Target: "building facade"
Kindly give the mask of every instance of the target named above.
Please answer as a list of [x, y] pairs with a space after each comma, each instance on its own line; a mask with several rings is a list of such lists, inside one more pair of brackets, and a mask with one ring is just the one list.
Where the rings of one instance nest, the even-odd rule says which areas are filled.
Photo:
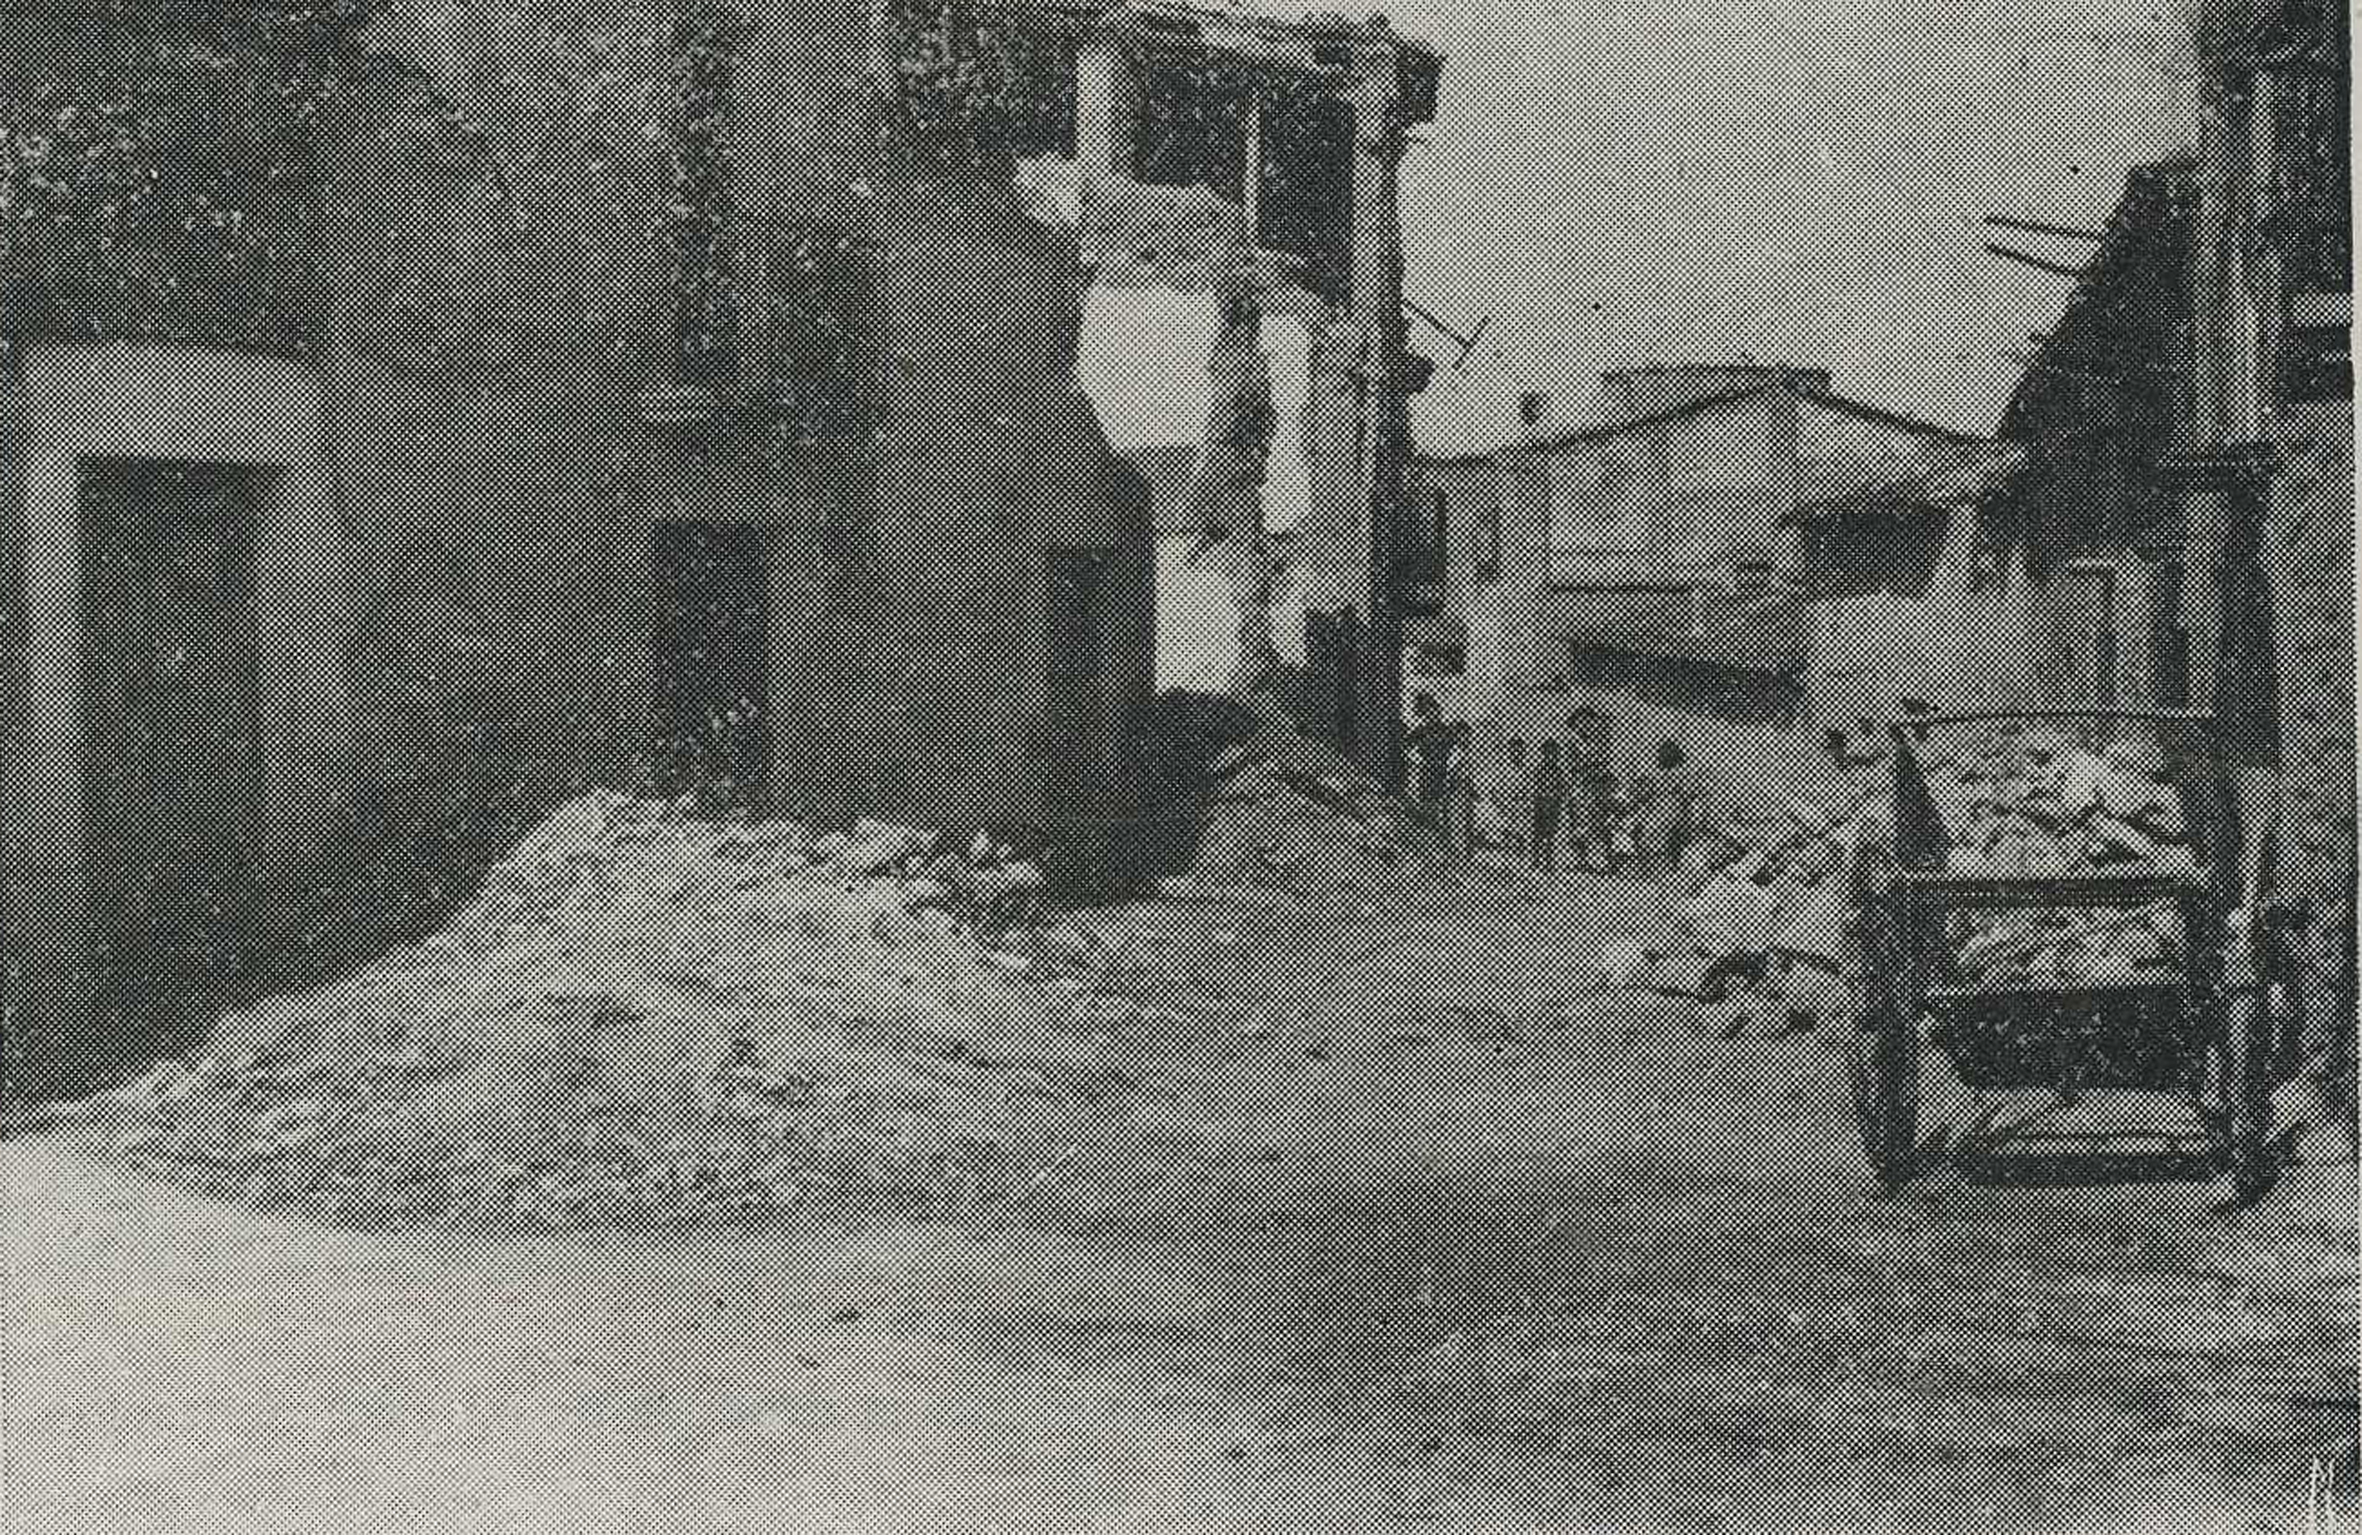
[[[290, 936], [281, 918], [370, 855], [382, 828], [424, 800], [499, 799], [522, 818], [594, 782], [694, 795], [709, 808], [839, 821], [859, 813], [1039, 840], [1079, 876], [1114, 868], [1139, 800], [1140, 716], [1154, 683], [1154, 497], [1110, 442], [1074, 368], [1088, 290], [1159, 200], [1126, 192], [1198, 178], [1170, 146], [1207, 143], [1208, 59], [1348, 131], [1319, 176], [1276, 130], [1249, 201], [1348, 335], [1383, 340], [1399, 268], [1390, 229], [1392, 162], [1353, 149], [1394, 141], [1432, 87], [1432, 59], [1374, 28], [1286, 28], [1174, 10], [604, 3], [503, 9], [398, 0], [375, 8], [63, 8], [46, 34], [0, 56], [0, 102], [18, 143], [5, 205], [27, 214], [0, 274], [0, 522], [7, 556], [5, 862], [8, 1041], [136, 1034], [142, 964], [192, 969], [156, 994], [193, 994]], [[1028, 194], [1026, 169], [1079, 166], [1072, 218]], [[1128, 266], [1187, 266], [1176, 239], [1131, 248]], [[1348, 498], [1375, 509], [1390, 492], [1365, 470]], [[109, 63], [59, 75], [58, 56]]]
[[2179, 607], [2191, 659], [2192, 701], [2222, 718], [2231, 757], [2241, 831], [2239, 867], [2224, 874], [2243, 905], [2276, 904], [2301, 919], [2292, 936], [2307, 980], [2306, 1049], [2317, 1059], [2343, 1053], [2350, 1092], [2354, 1006], [2355, 742], [2353, 425], [2351, 347], [2350, 18], [2342, 5], [2226, 3], [2205, 7], [2198, 22], [2199, 88], [2193, 138], [2191, 232], [2183, 265], [2188, 327], [2176, 357], [2172, 443], [2161, 463], [2178, 517], [2183, 585]]
[[1520, 796], [1518, 745], [1565, 738], [1579, 710], [1606, 717], [1617, 772], [1641, 770], [1663, 739], [1680, 743], [1720, 799], [1740, 803], [1812, 769], [1820, 731], [1891, 717], [1902, 698], [1980, 702], [2029, 671], [2021, 598], [1974, 574], [1985, 534], [1977, 513], [2018, 463], [2015, 451], [1844, 399], [1812, 371], [1752, 366], [1637, 369], [1603, 379], [1601, 424], [1576, 431], [1552, 429], [1546, 402], [1530, 401], [1524, 441], [1494, 456], [1422, 463], [1420, 482], [1441, 535], [1431, 629], [1442, 642], [1408, 685], [1470, 725], [1494, 793]]
[[2103, 229], [2071, 236], [2079, 276], [2059, 321], [2034, 339], [2025, 371], [2003, 410], [2000, 435], [2024, 449], [2028, 463], [1992, 516], [2011, 561], [2027, 571], [2034, 599], [2029, 616], [2039, 646], [2035, 699], [2060, 708], [2171, 707], [2188, 701], [2189, 643], [2181, 621], [2182, 551], [2172, 485], [2160, 468], [2171, 447], [2177, 384], [2171, 363], [2188, 328], [2183, 278], [2193, 205], [2193, 167], [2185, 157], [2136, 168]]

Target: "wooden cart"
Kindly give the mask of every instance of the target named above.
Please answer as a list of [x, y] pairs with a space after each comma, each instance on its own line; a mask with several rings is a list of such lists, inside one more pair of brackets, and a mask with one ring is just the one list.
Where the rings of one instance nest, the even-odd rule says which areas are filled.
[[[1894, 814], [1890, 836], [1869, 839], [1858, 857], [1847, 969], [1854, 1014], [1849, 1034], [1851, 1095], [1872, 1170], [1892, 1190], [1926, 1170], [1937, 1154], [1920, 1142], [1919, 1089], [1923, 1053], [1940, 1053], [1967, 1086], [1981, 1095], [2047, 1088], [2066, 1104], [2091, 1091], [2133, 1089], [2181, 1095], [2193, 1111], [2187, 1149], [2131, 1154], [2110, 1150], [2110, 1132], [1998, 1129], [1984, 1116], [1952, 1145], [1954, 1158], [1986, 1169], [2010, 1165], [2032, 1178], [2071, 1164], [2088, 1177], [2233, 1174], [2243, 1197], [2268, 1187], [2278, 1160], [2271, 1142], [2271, 1090], [2286, 1074], [2296, 1011], [2295, 974], [2267, 916], [2252, 919], [2219, 891], [2227, 780], [2212, 717], [2184, 711], [2049, 711], [1926, 716], [1893, 725]], [[2075, 732], [2087, 747], [2118, 731], [2146, 731], [2168, 763], [2184, 826], [2174, 857], [2058, 872], [1997, 871], [1962, 853], [1960, 831], [1930, 788], [1924, 766], [1941, 731], [1969, 726]], [[2103, 963], [1994, 976], [1964, 962], [1964, 930], [1992, 952], [1994, 931], [2014, 923], [2041, 933], [2040, 943], [2087, 947], [2130, 924], [2175, 935], [2142, 966], [2113, 953]], [[2253, 943], [2258, 982], [2239, 985], [2225, 962], [2234, 942]]]

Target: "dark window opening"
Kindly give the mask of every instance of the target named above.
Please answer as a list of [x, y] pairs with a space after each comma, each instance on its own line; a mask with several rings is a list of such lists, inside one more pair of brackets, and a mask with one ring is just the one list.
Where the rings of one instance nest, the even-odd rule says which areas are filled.
[[769, 383], [782, 439], [802, 447], [864, 436], [869, 427], [868, 388], [873, 343], [864, 326], [872, 252], [864, 240], [849, 230], [800, 222], [787, 228], [771, 261], [764, 295], [774, 353]]
[[1009, 134], [1014, 156], [1020, 160], [1050, 157], [1069, 159], [1076, 157], [1077, 89], [1075, 44], [1069, 39], [1013, 34], [1007, 45]]
[[2118, 704], [2117, 659], [2118, 589], [2115, 571], [2108, 565], [2079, 563], [2068, 566], [2067, 620], [2073, 706], [2111, 710]]
[[1457, 677], [1465, 673], [1467, 664], [1465, 646], [1453, 644], [1421, 644], [1415, 648], [1413, 660], [1414, 675], [1427, 678]]
[[1446, 581], [1448, 497], [1441, 488], [1428, 488], [1422, 498], [1411, 537], [1407, 540], [1401, 558], [1401, 569], [1404, 580], [1411, 583], [1440, 585]]
[[2177, 557], [2159, 559], [2152, 579], [2158, 591], [2169, 595], [2156, 612], [2150, 636], [2151, 693], [2159, 708], [2188, 708], [2192, 691], [2192, 663], [2190, 634], [2179, 622], [2178, 613], [2185, 582], [2184, 566]]
[[682, 15], [674, 42], [680, 57], [670, 196], [666, 204], [674, 296], [675, 366], [680, 384], [716, 389], [726, 382], [734, 365], [739, 318], [733, 293], [731, 235], [733, 212], [729, 189], [731, 90], [731, 27], [718, 8], [702, 8]]
[[1502, 565], [1503, 516], [1500, 496], [1496, 488], [1488, 486], [1482, 498], [1482, 527], [1475, 573], [1480, 580], [1494, 579], [1500, 576]]
[[1133, 137], [1133, 178], [1144, 184], [1162, 186], [1204, 185], [1242, 203], [1252, 89], [1242, 76], [1201, 59], [1151, 59], [1142, 67], [1137, 78], [1137, 107]]
[[[1005, 174], [1016, 156], [1011, 121], [1016, 94], [1012, 81], [1021, 47], [1005, 19], [977, 0], [888, 0], [874, 24], [883, 28], [887, 57], [885, 141], [892, 154], [919, 164]], [[1046, 118], [1054, 130], [1055, 115], [1037, 109], [1033, 114], [1037, 132]]]
[[1280, 98], [1266, 110], [1257, 239], [1261, 247], [1302, 257], [1306, 263], [1305, 286], [1334, 304], [1349, 299], [1354, 117], [1350, 102], [1327, 94], [1303, 94]]

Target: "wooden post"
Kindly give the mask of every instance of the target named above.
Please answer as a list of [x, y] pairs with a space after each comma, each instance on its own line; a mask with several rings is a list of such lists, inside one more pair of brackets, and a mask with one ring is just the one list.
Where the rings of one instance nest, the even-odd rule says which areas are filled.
[[1402, 253], [1397, 194], [1404, 131], [1398, 108], [1396, 46], [1383, 36], [1358, 47], [1348, 97], [1353, 112], [1353, 149], [1349, 308], [1364, 371], [1368, 479], [1360, 489], [1368, 515], [1370, 562], [1363, 664], [1359, 667], [1356, 738], [1362, 763], [1392, 789], [1403, 783], [1402, 616], [1397, 566], [1403, 542], [1404, 469], [1409, 447], [1406, 407], [1395, 375], [1404, 344]]
[[1260, 86], [1251, 90], [1246, 123], [1241, 194], [1250, 253], [1261, 251], [1261, 186], [1265, 128], [1265, 110]]
[[1076, 152], [1078, 191], [1086, 261], [1104, 260], [1108, 253], [1103, 248], [1115, 199], [1111, 183], [1131, 177], [1136, 88], [1130, 63], [1115, 39], [1099, 32], [1086, 38], [1078, 48], [1076, 63]]
[[2185, 568], [2182, 612], [2190, 640], [2192, 705], [2216, 713], [2230, 785], [2229, 823], [2220, 839], [2216, 897], [2235, 930], [2225, 956], [2224, 985], [2244, 1000], [2254, 979], [2255, 950], [2238, 925], [2268, 893], [2273, 874], [2265, 856], [2278, 815], [2280, 776], [2271, 710], [2272, 616], [2260, 560], [2261, 525], [2270, 504], [2265, 434], [2263, 338], [2254, 264], [2258, 135], [2271, 129], [2252, 125], [2251, 114], [2268, 110], [2267, 99], [2245, 99], [2253, 72], [2206, 50], [2202, 37], [2197, 190], [2189, 272], [2193, 378], [2175, 447], [2184, 478]]

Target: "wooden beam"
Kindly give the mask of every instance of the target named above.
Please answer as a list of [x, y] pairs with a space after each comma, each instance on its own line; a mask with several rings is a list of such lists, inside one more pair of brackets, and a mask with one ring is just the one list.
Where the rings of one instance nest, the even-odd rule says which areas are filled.
[[1132, 174], [1135, 86], [1128, 62], [1115, 44], [1101, 35], [1084, 39], [1076, 53], [1076, 162], [1085, 259], [1100, 263], [1121, 258], [1124, 254], [1105, 249], [1123, 183]]
[[2086, 275], [2084, 269], [2053, 262], [2012, 248], [1988, 242], [1984, 247], [1986, 251], [2040, 270], [2071, 278], [2080, 279]]
[[1078, 49], [1076, 65], [1077, 125], [1076, 129], [1077, 163], [1086, 185], [1097, 175], [1130, 175], [1132, 119], [1135, 89], [1128, 64], [1118, 47], [1105, 38], [1091, 38]]
[[1986, 226], [2028, 233], [2052, 235], [2098, 242], [2106, 238], [2103, 232], [2069, 226], [2017, 219], [1998, 215], [1988, 215], [1984, 221]]
[[1242, 176], [1242, 197], [1249, 247], [1257, 251], [1262, 250], [1262, 178], [1266, 127], [1264, 97], [1261, 89], [1251, 89], [1249, 94]]

